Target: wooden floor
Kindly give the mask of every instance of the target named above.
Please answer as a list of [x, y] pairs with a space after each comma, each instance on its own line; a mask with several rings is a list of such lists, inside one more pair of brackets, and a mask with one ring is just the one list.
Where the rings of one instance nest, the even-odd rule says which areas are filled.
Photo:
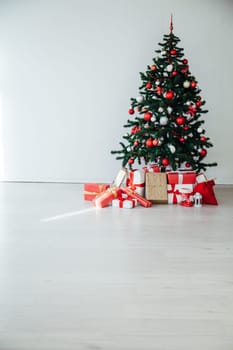
[[97, 210], [89, 203], [82, 200], [82, 185], [60, 184], [36, 184], [0, 183], [0, 350], [233, 350], [233, 187], [217, 187], [216, 192], [220, 205], [216, 207], [188, 208], [172, 205], [156, 205], [151, 208], [119, 209], [110, 207]]

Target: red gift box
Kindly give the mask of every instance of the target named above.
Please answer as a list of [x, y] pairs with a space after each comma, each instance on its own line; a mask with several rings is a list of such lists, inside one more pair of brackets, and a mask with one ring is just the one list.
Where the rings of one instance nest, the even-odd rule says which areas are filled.
[[99, 208], [103, 208], [110, 204], [111, 204], [112, 200], [113, 200], [119, 197], [120, 193], [121, 193], [121, 189], [120, 189], [116, 187], [110, 187], [105, 191], [98, 195], [93, 201], [96, 207]]
[[151, 207], [152, 205], [152, 203], [145, 198], [140, 195], [131, 189], [126, 187], [122, 187], [121, 190], [123, 192], [127, 194], [132, 198], [137, 200], [142, 206], [147, 207]]
[[107, 184], [91, 183], [88, 183], [84, 184], [84, 191], [83, 196], [84, 194], [84, 200], [89, 200], [89, 201], [93, 200], [96, 196], [110, 187], [110, 186], [111, 185]]
[[184, 172], [186, 171], [182, 172], [167, 172], [168, 185], [169, 184], [173, 185], [178, 184], [195, 184], [196, 182], [196, 173], [193, 171]]

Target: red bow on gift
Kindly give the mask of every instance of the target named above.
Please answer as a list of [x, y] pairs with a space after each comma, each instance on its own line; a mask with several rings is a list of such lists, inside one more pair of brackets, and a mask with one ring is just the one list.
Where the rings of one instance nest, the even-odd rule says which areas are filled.
[[138, 187], [142, 188], [145, 187], [145, 183], [140, 183], [138, 184], [134, 183], [134, 171], [130, 171], [129, 175], [129, 179], [128, 177], [126, 181], [126, 186], [130, 188], [131, 190], [135, 191]]
[[181, 194], [179, 190], [175, 190], [175, 186], [177, 185], [172, 185], [171, 183], [170, 187], [171, 185], [171, 189], [166, 191], [168, 192], [166, 193], [170, 194], [174, 194], [173, 200], [173, 204], [177, 204], [178, 203], [177, 200], [177, 195], [180, 194]]

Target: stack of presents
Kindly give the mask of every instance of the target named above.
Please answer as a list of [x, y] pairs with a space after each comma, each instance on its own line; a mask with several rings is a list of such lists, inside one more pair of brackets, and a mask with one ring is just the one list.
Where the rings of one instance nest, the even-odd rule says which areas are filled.
[[196, 172], [183, 170], [177, 171], [160, 172], [160, 168], [156, 165], [152, 165], [136, 170], [128, 171], [125, 167], [120, 170], [112, 184], [88, 183], [84, 184], [84, 199], [92, 201], [97, 208], [103, 208], [111, 205], [114, 207], [130, 209], [138, 205], [141, 205], [147, 208], [155, 204], [178, 204], [187, 207], [199, 207], [203, 204], [207, 204], [218, 205], [217, 200], [213, 188], [215, 184], [214, 180], [208, 180], [203, 173], [197, 174]]

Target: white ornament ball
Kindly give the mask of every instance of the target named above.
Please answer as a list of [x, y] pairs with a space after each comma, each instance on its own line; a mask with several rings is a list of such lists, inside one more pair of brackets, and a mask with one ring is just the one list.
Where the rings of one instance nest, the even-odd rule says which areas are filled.
[[139, 103], [143, 102], [144, 98], [144, 97], [140, 95], [136, 97], [136, 101]]
[[173, 68], [173, 66], [174, 65], [170, 64], [166, 67], [167, 72], [172, 72]]
[[155, 85], [158, 85], [156, 86], [160, 85], [160, 80], [156, 80]]
[[185, 82], [184, 80], [183, 87], [185, 88], [189, 88], [190, 87], [190, 83], [187, 79]]
[[172, 113], [173, 109], [173, 108], [169, 106], [168, 108], [167, 106], [167, 111], [170, 115]]
[[163, 107], [159, 107], [158, 110], [158, 112], [162, 113], [164, 111]]
[[168, 119], [165, 115], [164, 117], [161, 117], [160, 120], [160, 125], [167, 125], [168, 121]]
[[202, 133], [203, 131], [203, 130], [200, 126], [197, 130], [198, 133]]
[[188, 106], [192, 104], [192, 102], [191, 101], [187, 101], [186, 104], [187, 106], [188, 104]]
[[166, 51], [164, 50], [162, 50], [161, 53], [162, 56], [165, 56], [166, 55]]
[[156, 121], [156, 117], [154, 116], [152, 116], [151, 119], [152, 122], [155, 122]]
[[169, 148], [172, 154], [175, 153], [176, 149], [175, 146], [170, 144], [171, 145], [168, 145]]

